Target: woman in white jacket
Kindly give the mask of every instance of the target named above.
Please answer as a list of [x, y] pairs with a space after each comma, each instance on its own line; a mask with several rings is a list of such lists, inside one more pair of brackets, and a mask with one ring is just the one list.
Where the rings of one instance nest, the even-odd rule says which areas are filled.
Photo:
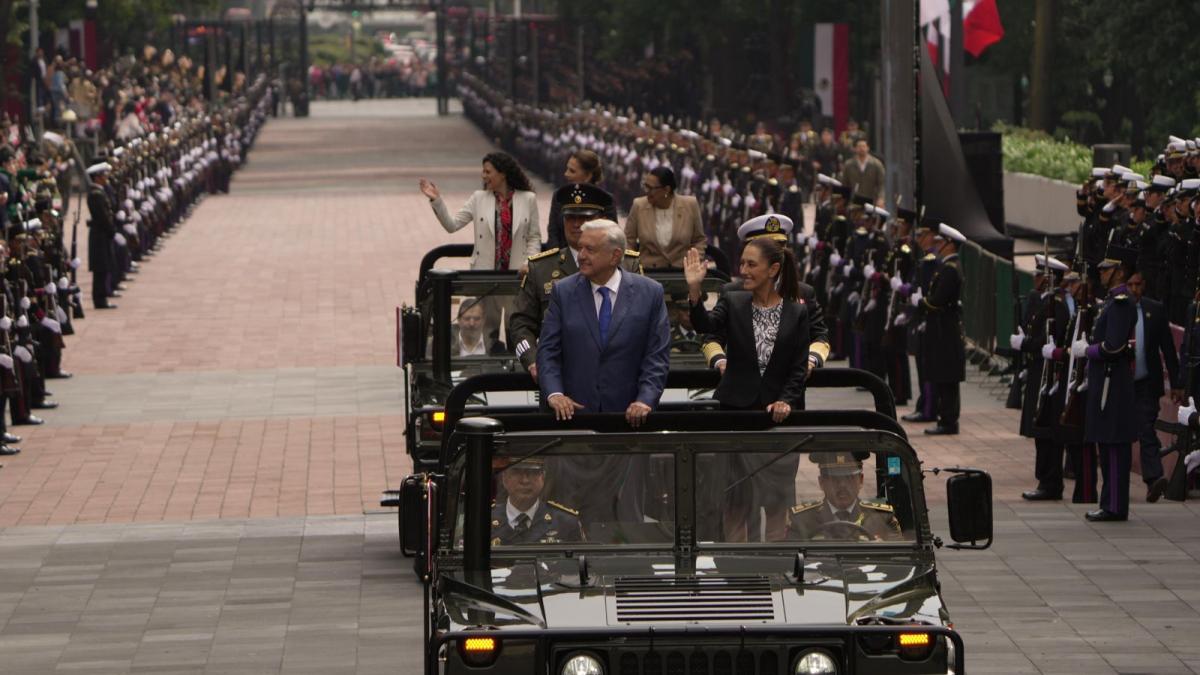
[[541, 250], [541, 238], [536, 199], [528, 179], [515, 160], [507, 153], [495, 152], [485, 156], [482, 161], [482, 179], [484, 189], [475, 191], [456, 214], [451, 215], [440, 195], [438, 188], [431, 182], [422, 177], [419, 182], [421, 192], [430, 200], [434, 212], [445, 231], [453, 233], [474, 222], [475, 235], [471, 269], [501, 269], [527, 271], [527, 259]]

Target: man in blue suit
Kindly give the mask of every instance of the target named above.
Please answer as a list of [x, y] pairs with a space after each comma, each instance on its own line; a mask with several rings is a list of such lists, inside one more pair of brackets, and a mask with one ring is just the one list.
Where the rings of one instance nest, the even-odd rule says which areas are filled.
[[662, 396], [669, 367], [670, 331], [662, 285], [641, 275], [623, 273], [620, 268], [627, 244], [623, 229], [611, 220], [596, 220], [583, 225], [578, 260], [579, 271], [554, 284], [540, 334], [537, 365], [542, 396], [560, 420], [570, 419], [576, 410], [591, 412], [624, 412], [629, 425], [639, 427]]

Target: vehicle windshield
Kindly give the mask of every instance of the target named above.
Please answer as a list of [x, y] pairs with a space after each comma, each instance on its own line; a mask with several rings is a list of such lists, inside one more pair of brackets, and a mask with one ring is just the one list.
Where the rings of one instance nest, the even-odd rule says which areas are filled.
[[[491, 524], [492, 549], [530, 545], [576, 545], [675, 544], [681, 523], [693, 522], [694, 541], [700, 547], [750, 543], [779, 544], [788, 542], [853, 544], [912, 543], [917, 538], [910, 485], [920, 471], [912, 465], [912, 454], [898, 438], [871, 448], [864, 439], [880, 439], [879, 434], [791, 430], [741, 434], [727, 432], [557, 436], [542, 434], [508, 436], [493, 457]], [[465, 515], [460, 511], [456, 518], [455, 542], [460, 546]], [[688, 476], [688, 486], [676, 484], [682, 476]]]

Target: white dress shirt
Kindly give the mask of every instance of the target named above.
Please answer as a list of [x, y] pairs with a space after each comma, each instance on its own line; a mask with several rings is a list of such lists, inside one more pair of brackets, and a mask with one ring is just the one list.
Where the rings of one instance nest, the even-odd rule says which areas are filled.
[[481, 333], [478, 340], [475, 345], [469, 345], [464, 342], [461, 333], [458, 334], [459, 348], [459, 356], [487, 356], [483, 334]]
[[673, 233], [673, 209], [669, 208], [663, 209], [654, 207], [656, 228], [656, 238], [659, 245], [663, 250], [667, 249], [670, 244]]
[[[603, 286], [610, 289], [609, 297], [612, 308], [615, 310], [616, 301], [618, 294], [622, 273], [620, 268], [617, 267], [610, 278]], [[590, 282], [597, 316], [599, 315], [603, 300], [603, 295], [597, 291], [602, 287], [594, 282]]]
[[540, 500], [538, 500], [527, 510], [523, 511], [519, 510], [512, 504], [511, 500], [506, 500], [506, 516], [510, 527], [515, 529], [517, 526], [517, 519], [522, 513], [528, 516], [529, 520], [529, 525], [532, 526], [534, 517], [540, 505]]

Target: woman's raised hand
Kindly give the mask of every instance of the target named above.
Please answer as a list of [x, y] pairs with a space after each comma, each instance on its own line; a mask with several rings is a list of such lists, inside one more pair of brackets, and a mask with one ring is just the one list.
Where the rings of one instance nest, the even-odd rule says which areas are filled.
[[430, 181], [424, 178], [419, 178], [419, 187], [422, 194], [432, 201], [436, 200], [440, 197], [440, 193], [436, 185]]

